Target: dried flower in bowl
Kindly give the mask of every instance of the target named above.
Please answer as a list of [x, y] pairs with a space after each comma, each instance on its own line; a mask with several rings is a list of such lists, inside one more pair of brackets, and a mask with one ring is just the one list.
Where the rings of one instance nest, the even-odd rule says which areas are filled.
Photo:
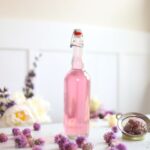
[[123, 135], [123, 138], [129, 140], [137, 141], [138, 140], [143, 140], [146, 133], [149, 132], [150, 132], [150, 126], [149, 128], [150, 121], [148, 117], [143, 114], [137, 113], [128, 113], [126, 114], [117, 114], [116, 116], [118, 120], [118, 126], [121, 131]]
[[127, 123], [126, 123], [124, 127], [124, 131], [130, 134], [135, 135], [142, 135], [146, 133], [147, 133], [147, 127], [145, 123], [145, 122], [142, 121], [142, 120], [135, 118], [131, 118], [133, 119], [129, 119]]

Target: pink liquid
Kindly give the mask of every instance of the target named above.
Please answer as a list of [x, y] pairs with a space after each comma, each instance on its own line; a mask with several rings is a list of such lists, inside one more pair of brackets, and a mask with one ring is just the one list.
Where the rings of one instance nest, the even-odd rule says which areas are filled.
[[65, 81], [65, 87], [64, 104], [64, 113], [65, 111], [64, 120], [64, 125], [65, 131], [68, 136], [75, 136], [84, 135], [88, 135], [89, 131], [89, 108], [90, 90], [90, 80], [86, 72], [81, 69], [77, 69], [80, 68], [82, 68], [82, 62], [78, 60], [81, 60], [79, 59], [73, 59], [73, 68], [70, 73], [66, 76]]

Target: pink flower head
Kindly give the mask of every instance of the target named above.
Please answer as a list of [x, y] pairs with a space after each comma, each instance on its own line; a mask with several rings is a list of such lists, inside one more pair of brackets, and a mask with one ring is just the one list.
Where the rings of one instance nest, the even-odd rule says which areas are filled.
[[82, 137], [77, 137], [76, 142], [79, 148], [83, 148], [82, 147], [86, 140], [86, 138], [81, 136]]
[[15, 144], [17, 148], [23, 148], [27, 147], [28, 143], [26, 136], [22, 135], [18, 135], [20, 136], [16, 136], [15, 139]]
[[8, 141], [8, 136], [6, 134], [2, 133], [0, 133], [0, 143], [3, 143]]
[[77, 144], [72, 142], [69, 142], [64, 145], [64, 150], [77, 150], [78, 148]]
[[33, 124], [33, 128], [35, 131], [39, 131], [41, 129], [41, 125], [39, 123], [35, 123]]
[[12, 131], [13, 135], [16, 136], [23, 134], [22, 133], [20, 129], [18, 128], [13, 128]]
[[112, 132], [108, 132], [104, 134], [104, 139], [106, 143], [110, 144], [113, 139], [116, 139], [116, 137], [114, 133]]
[[117, 145], [114, 147], [118, 150], [127, 150], [127, 147], [123, 144], [121, 143]]

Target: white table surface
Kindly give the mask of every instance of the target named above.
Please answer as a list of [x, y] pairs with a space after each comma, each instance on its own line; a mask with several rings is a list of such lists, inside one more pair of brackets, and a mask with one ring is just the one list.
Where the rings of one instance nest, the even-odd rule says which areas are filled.
[[[58, 150], [58, 149], [57, 145], [53, 143], [53, 136], [59, 133], [63, 133], [63, 125], [61, 124], [48, 124], [46, 125], [42, 125], [42, 129], [41, 130], [37, 132], [33, 131], [33, 137], [37, 137], [35, 138], [41, 137], [45, 138], [46, 142], [45, 147], [44, 145], [43, 150]], [[107, 122], [101, 120], [97, 122], [91, 122], [90, 132], [89, 139], [94, 145], [94, 150], [105, 150], [107, 147], [103, 139], [103, 134], [111, 129], [108, 128], [108, 126]], [[150, 150], [150, 134], [147, 134], [147, 135], [144, 141], [138, 141], [134, 142], [128, 141], [123, 141], [121, 138], [121, 133], [119, 133], [119, 137], [122, 142], [127, 145], [128, 150]], [[14, 142], [12, 138], [11, 132], [11, 128], [1, 128], [0, 131], [1, 134], [3, 132], [9, 134], [9, 141], [6, 143], [0, 144], [0, 150], [16, 150], [16, 148], [14, 148]], [[22, 148], [24, 149], [19, 149], [22, 150], [31, 150], [31, 148]], [[32, 127], [28, 127], [31, 128], [32, 130]], [[21, 127], [24, 128], [26, 127]]]

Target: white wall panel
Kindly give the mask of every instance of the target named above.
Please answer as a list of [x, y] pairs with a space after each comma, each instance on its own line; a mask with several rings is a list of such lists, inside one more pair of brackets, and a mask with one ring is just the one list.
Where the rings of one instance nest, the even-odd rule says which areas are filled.
[[147, 113], [149, 112], [150, 114], [150, 106], [148, 105], [150, 100], [150, 87], [149, 89], [150, 83], [150, 69], [149, 71], [150, 57], [147, 55], [125, 55], [120, 57], [120, 98], [119, 105], [120, 111], [124, 112], [137, 111]]
[[38, 69], [37, 69], [36, 88], [36, 93], [41, 96], [43, 96], [46, 100], [50, 101], [52, 107], [51, 108], [51, 114], [54, 121], [62, 120], [63, 114], [63, 104], [64, 98], [63, 100], [64, 94], [63, 96], [64, 78], [65, 76], [70, 69], [70, 55], [69, 53], [65, 53], [59, 52], [61, 53], [53, 52], [43, 52], [43, 55], [39, 63]]
[[112, 109], [116, 110], [117, 108], [117, 68], [117, 55], [115, 54], [111, 54], [95, 53], [91, 54], [93, 53], [88, 54], [88, 52], [85, 58], [85, 66], [91, 77], [91, 96], [99, 98], [104, 106], [105, 107], [108, 109]]
[[28, 66], [27, 60], [28, 62], [27, 55], [27, 51], [25, 50], [18, 50], [12, 49], [14, 50], [8, 49], [0, 49], [0, 87], [2, 87], [4, 86], [9, 88], [11, 92], [14, 91], [22, 90], [22, 88], [24, 85], [24, 80], [27, 69], [27, 64]]

